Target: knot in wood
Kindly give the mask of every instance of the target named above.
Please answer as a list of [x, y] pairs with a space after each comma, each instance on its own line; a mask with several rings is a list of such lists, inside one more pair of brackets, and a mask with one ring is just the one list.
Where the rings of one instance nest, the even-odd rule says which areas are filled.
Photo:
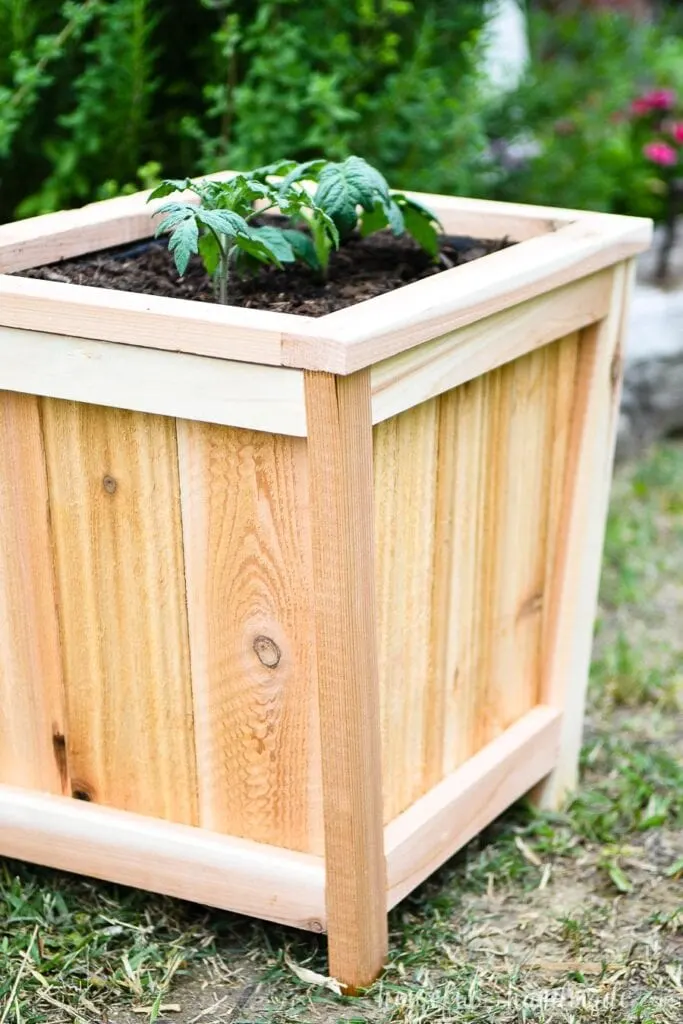
[[116, 491], [117, 487], [117, 482], [113, 477], [109, 475], [105, 475], [102, 482], [104, 488], [107, 493], [112, 494]]
[[267, 667], [273, 669], [279, 664], [281, 657], [281, 652], [277, 644], [270, 638], [259, 634], [255, 639], [253, 643], [253, 648], [257, 656], [262, 664]]

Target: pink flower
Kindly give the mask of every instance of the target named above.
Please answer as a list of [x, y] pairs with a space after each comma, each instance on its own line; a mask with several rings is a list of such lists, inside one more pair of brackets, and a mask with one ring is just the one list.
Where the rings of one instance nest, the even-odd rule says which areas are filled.
[[631, 113], [636, 116], [643, 116], [650, 113], [652, 108], [647, 100], [643, 98], [632, 101], [631, 107]]
[[666, 89], [652, 90], [634, 101], [631, 105], [631, 111], [633, 115], [638, 116], [646, 115], [654, 111], [670, 110], [676, 104], [676, 94], [674, 90]]
[[676, 164], [678, 159], [675, 149], [666, 142], [659, 142], [655, 141], [647, 144], [643, 147], [643, 152], [646, 158], [652, 162], [661, 166], [672, 166]]
[[683, 144], [683, 122], [675, 122], [671, 128], [671, 133], [673, 138], [676, 143]]
[[668, 89], [656, 89], [646, 94], [642, 99], [649, 104], [651, 110], [668, 110], [672, 108], [676, 101], [676, 94], [674, 90]]

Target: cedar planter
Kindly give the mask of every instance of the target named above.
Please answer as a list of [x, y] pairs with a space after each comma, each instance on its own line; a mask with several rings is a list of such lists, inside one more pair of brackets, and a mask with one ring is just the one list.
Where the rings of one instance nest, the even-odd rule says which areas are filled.
[[[517, 239], [518, 245], [320, 319], [131, 294], [0, 275], [0, 853], [329, 933], [331, 972], [352, 988], [369, 982], [383, 965], [390, 908], [504, 809], [539, 783], [538, 798], [552, 806], [575, 780], [619, 391], [620, 352], [632, 258], [650, 242], [649, 221], [427, 196], [448, 232]], [[150, 208], [138, 195], [0, 228], [0, 269], [9, 272], [149, 236]]]

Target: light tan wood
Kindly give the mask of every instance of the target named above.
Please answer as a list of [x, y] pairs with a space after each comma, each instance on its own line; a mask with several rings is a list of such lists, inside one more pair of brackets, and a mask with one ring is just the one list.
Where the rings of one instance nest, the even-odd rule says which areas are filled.
[[508, 239], [520, 242], [553, 231], [587, 216], [585, 211], [517, 204], [504, 202], [409, 191], [405, 194], [411, 196], [434, 212], [441, 222], [447, 234], [493, 239]]
[[430, 708], [429, 674], [437, 478], [438, 404], [434, 399], [385, 422], [374, 430], [374, 475], [379, 678], [381, 703], [385, 822], [396, 816], [424, 792], [428, 761], [432, 755], [427, 725]]
[[531, 711], [435, 787], [384, 829], [388, 879], [388, 907], [394, 906], [452, 855], [526, 792], [554, 766], [559, 742], [560, 714], [556, 709], [539, 706]]
[[[329, 360], [323, 365], [320, 341], [318, 367], [346, 374], [375, 363], [571, 282], [598, 272], [647, 248], [651, 239], [651, 222], [637, 218], [603, 217], [593, 215], [549, 234], [530, 239], [518, 245], [327, 315], [317, 322]], [[283, 336], [283, 361], [288, 365], [299, 366], [308, 365], [312, 350], [310, 333]]]
[[319, 932], [325, 928], [324, 883], [324, 861], [319, 858], [233, 837], [222, 836], [200, 829], [101, 807], [72, 800], [0, 785], [0, 854], [213, 906]]
[[177, 423], [199, 787], [199, 822], [203, 827], [293, 849], [323, 853], [319, 738], [306, 441], [300, 439], [182, 421]]
[[18, 329], [0, 327], [0, 388], [16, 391], [119, 408], [247, 428], [302, 437], [306, 432], [303, 371], [213, 358]]
[[437, 494], [433, 605], [433, 631], [430, 644], [429, 691], [429, 713], [425, 743], [429, 753], [425, 791], [451, 772], [476, 751], [481, 685], [481, 571], [485, 542], [484, 520], [487, 498], [486, 477], [490, 440], [486, 429], [489, 379], [484, 376], [439, 397], [439, 458], [437, 472]]
[[568, 334], [603, 318], [609, 310], [613, 271], [606, 270], [539, 296], [373, 365], [371, 372], [373, 423], [377, 423], [430, 399]]
[[303, 332], [311, 318], [251, 309], [47, 281], [0, 275], [0, 326], [10, 327], [147, 348], [159, 349], [277, 366], [281, 365], [282, 331], [295, 328]]
[[576, 784], [592, 644], [592, 630], [597, 602], [602, 550], [618, 416], [621, 385], [622, 349], [628, 300], [634, 269], [628, 262], [617, 269], [610, 313], [601, 323], [582, 332], [579, 350], [574, 408], [567, 460], [566, 481], [550, 608], [547, 621], [546, 656], [540, 700], [563, 711], [560, 755], [556, 769], [537, 791], [534, 797], [545, 807], [557, 807]]
[[0, 782], [59, 794], [68, 787], [61, 657], [54, 585], [45, 464], [38, 401], [35, 397], [0, 391], [0, 652]]
[[196, 781], [175, 426], [171, 419], [46, 399], [42, 406], [68, 715], [67, 748], [73, 792], [97, 803], [190, 824], [196, 823]]
[[381, 748], [376, 637], [373, 517], [372, 438], [369, 373], [365, 372], [346, 378], [310, 373], [306, 376], [316, 634], [322, 751], [330, 972], [352, 991], [370, 983], [381, 970], [388, 944], [382, 826]]
[[[528, 239], [514, 247], [337, 312], [318, 318], [232, 307], [0, 275], [0, 325], [87, 338], [265, 364], [349, 374], [541, 294], [597, 272], [649, 247], [652, 224], [645, 220], [588, 213], [554, 231]], [[486, 234], [486, 210], [482, 210], [482, 234]], [[550, 219], [559, 223], [563, 218], [549, 210]], [[538, 223], [537, 213], [530, 214], [531, 220]]]

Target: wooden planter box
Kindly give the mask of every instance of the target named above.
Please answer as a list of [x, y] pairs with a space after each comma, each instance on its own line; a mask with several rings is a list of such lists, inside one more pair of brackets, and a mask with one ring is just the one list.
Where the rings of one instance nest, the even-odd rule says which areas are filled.
[[153, 297], [9, 276], [8, 272], [147, 237], [151, 213], [140, 194], [0, 228], [0, 430], [0, 853], [330, 934], [330, 971], [352, 989], [369, 982], [381, 968], [387, 945], [387, 911], [516, 799], [541, 783], [536, 796], [551, 806], [575, 780], [619, 392], [621, 346], [632, 258], [650, 243], [649, 221], [432, 196], [426, 197], [451, 233], [516, 239], [516, 246], [320, 319]]

